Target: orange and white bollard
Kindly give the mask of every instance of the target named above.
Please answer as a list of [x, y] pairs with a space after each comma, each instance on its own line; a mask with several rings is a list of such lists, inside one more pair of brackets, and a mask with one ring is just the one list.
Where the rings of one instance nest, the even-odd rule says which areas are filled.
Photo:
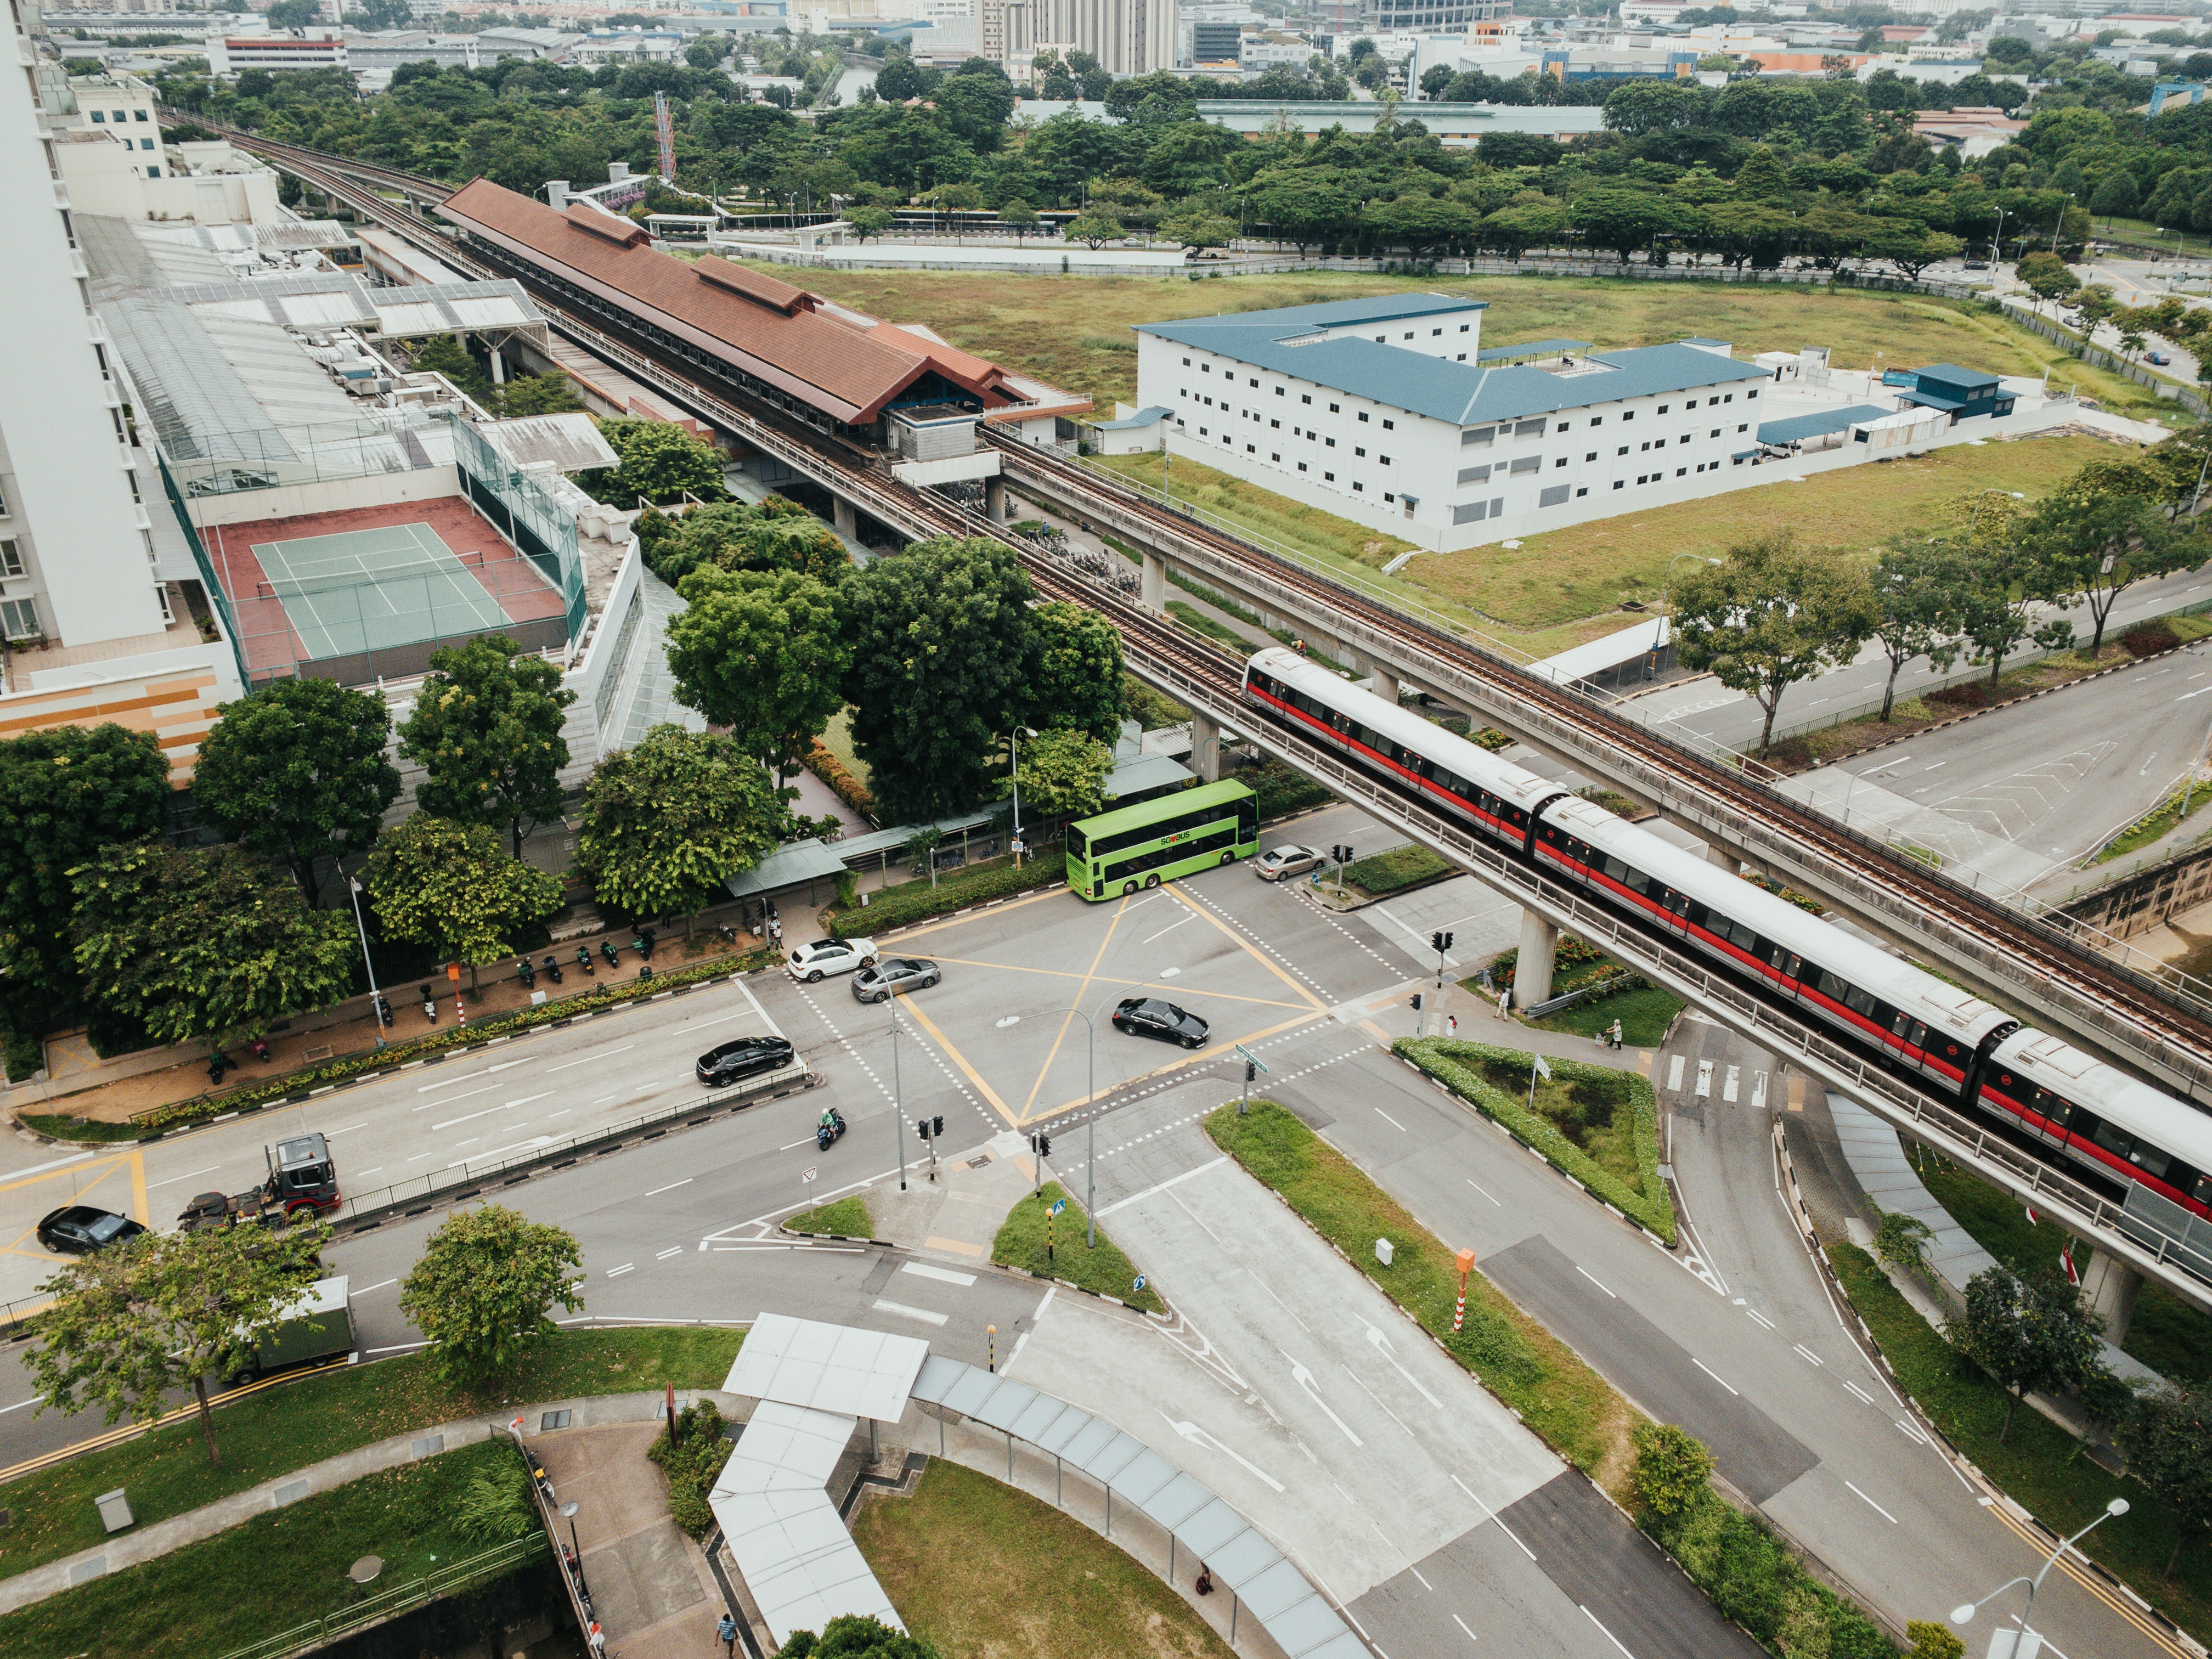
[[1456, 1263], [1461, 1275], [1455, 1305], [1453, 1329], [1455, 1334], [1460, 1333], [1463, 1328], [1466, 1304], [1466, 1294], [1468, 1277], [1475, 1259], [1474, 1251], [1463, 1249], [1456, 1252]]

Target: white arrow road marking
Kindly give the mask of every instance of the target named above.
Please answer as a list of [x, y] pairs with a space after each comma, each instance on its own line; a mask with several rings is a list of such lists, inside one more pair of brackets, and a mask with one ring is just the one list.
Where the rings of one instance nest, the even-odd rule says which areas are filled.
[[1394, 1355], [1394, 1346], [1383, 1332], [1371, 1325], [1365, 1325], [1366, 1339], [1387, 1361], [1432, 1407], [1440, 1411], [1443, 1409], [1443, 1403], [1433, 1395], [1396, 1360]]
[[1279, 1494], [1286, 1491], [1283, 1485], [1264, 1471], [1235, 1452], [1215, 1437], [1193, 1423], [1173, 1419], [1163, 1413], [1164, 1420], [1183, 1439], [1217, 1451], [1231, 1459]]
[[1699, 1060], [1693, 1093], [1696, 1097], [1701, 1100], [1710, 1098], [1714, 1064], [1710, 1060]]
[[1290, 1362], [1294, 1379], [1312, 1401], [1347, 1437], [1355, 1447], [1364, 1447], [1364, 1443], [1355, 1431], [1326, 1404], [1318, 1391], [1313, 1374], [1303, 1364], [1279, 1349]]
[[1730, 1064], [1726, 1069], [1722, 1097], [1724, 1103], [1734, 1103], [1738, 1100], [1741, 1066]]

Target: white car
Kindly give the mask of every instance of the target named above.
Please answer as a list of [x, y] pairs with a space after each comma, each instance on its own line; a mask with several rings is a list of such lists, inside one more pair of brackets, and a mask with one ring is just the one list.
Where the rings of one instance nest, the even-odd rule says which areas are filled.
[[1293, 844], [1286, 844], [1269, 849], [1255, 860], [1252, 866], [1255, 874], [1263, 880], [1275, 881], [1311, 870], [1323, 861], [1323, 855], [1316, 849]]
[[875, 961], [878, 949], [872, 941], [862, 937], [841, 939], [821, 939], [798, 947], [790, 953], [787, 968], [793, 979], [816, 984], [828, 975], [850, 973]]

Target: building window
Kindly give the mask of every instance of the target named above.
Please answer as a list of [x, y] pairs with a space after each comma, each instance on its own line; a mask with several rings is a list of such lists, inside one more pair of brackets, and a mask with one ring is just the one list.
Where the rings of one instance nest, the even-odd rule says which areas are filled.
[[23, 639], [41, 634], [34, 599], [0, 600], [0, 632], [10, 639]]
[[1334, 471], [1324, 471], [1324, 480], [1329, 482], [1334, 482], [1335, 477]]
[[1355, 456], [1360, 458], [1364, 458], [1368, 453], [1364, 447], [1355, 447]]
[[1585, 457], [1586, 462], [1595, 462], [1599, 457], [1598, 452], [1588, 452]]
[[1735, 395], [1731, 393], [1725, 396], [1723, 399], [1724, 402], [1732, 402]]
[[1625, 487], [1626, 480], [1614, 480], [1612, 488], [1618, 491]]
[[1329, 412], [1340, 412], [1340, 404], [1333, 402], [1328, 404]]
[[1545, 488], [1540, 493], [1538, 502], [1539, 507], [1547, 507], [1565, 503], [1569, 498], [1570, 492], [1568, 485]]
[[147, 112], [143, 109], [139, 109], [133, 112], [135, 120], [140, 123], [146, 123], [149, 118]]
[[1392, 492], [1385, 491], [1383, 498], [1387, 503], [1395, 503], [1396, 497]]
[[1181, 359], [1182, 365], [1187, 367], [1191, 365], [1191, 358], [1185, 356]]
[[1395, 430], [1395, 420], [1386, 418], [1382, 421], [1382, 425], [1385, 430]]
[[1336, 441], [1333, 438], [1328, 438], [1324, 440], [1325, 447], [1336, 447]]
[[106, 125], [106, 119], [104, 112], [97, 110], [90, 112], [92, 120], [94, 124]]
[[150, 178], [159, 178], [161, 174], [161, 170], [158, 165], [147, 168], [147, 176]]
[[1247, 443], [1246, 449], [1248, 453], [1256, 453], [1256, 446]]
[[1297, 464], [1297, 470], [1301, 472], [1306, 472], [1309, 469], [1307, 464], [1302, 462]]
[[167, 584], [156, 583], [155, 591], [165, 624], [172, 624], [176, 621]]
[[1271, 428], [1279, 429], [1280, 422], [1279, 419], [1270, 419], [1269, 425]]
[[1685, 410], [1694, 410], [1698, 405], [1698, 400], [1694, 398], [1686, 400]]
[[1677, 467], [1675, 476], [1678, 477], [1686, 476], [1688, 470], [1687, 468]]
[[1464, 333], [1469, 331], [1470, 325], [1463, 324], [1459, 326], [1459, 331]]
[[1756, 388], [1747, 392], [1745, 395], [1747, 401], [1755, 400], [1759, 394]]
[[1642, 443], [1639, 447], [1640, 450], [1644, 452], [1648, 452], [1651, 447], [1650, 442], [1647, 441]]
[[1202, 426], [1200, 429], [1200, 435], [1203, 436], [1209, 435], [1209, 432], [1207, 428]]
[[1210, 364], [1204, 364], [1200, 366], [1202, 373], [1211, 374], [1211, 368]]
[[1271, 462], [1279, 464], [1281, 458], [1279, 453], [1274, 453], [1270, 454]]
[[1248, 377], [1249, 380], [1249, 384], [1250, 387], [1256, 389], [1260, 384], [1255, 377]]
[[1370, 417], [1368, 411], [1358, 411], [1357, 417], [1359, 422], [1363, 423], [1369, 422]]
[[1311, 405], [1313, 399], [1310, 394], [1302, 394], [1301, 398], [1302, 404]]
[[1624, 444], [1616, 450], [1617, 457], [1624, 457], [1630, 453], [1629, 447]]
[[1590, 417], [1589, 424], [1594, 428], [1602, 424], [1603, 416]]
[[1562, 456], [1555, 459], [1553, 464], [1556, 468], [1565, 468], [1569, 463], [1569, 457]]
[[1404, 333], [1403, 339], [1410, 340], [1415, 337], [1414, 331], [1409, 331]]
[[1463, 352], [1458, 354], [1455, 361], [1460, 362], [1463, 362], [1466, 359], [1466, 354]]
[[1487, 518], [1487, 501], [1476, 501], [1455, 506], [1453, 521], [1455, 526], [1480, 521]]
[[1487, 447], [1493, 442], [1497, 428], [1493, 426], [1462, 430], [1461, 441], [1462, 447]]
[[1380, 464], [1384, 466], [1391, 465], [1391, 458], [1386, 455], [1379, 456]]
[[1282, 386], [1278, 386], [1273, 388], [1273, 395], [1279, 396], [1285, 396], [1285, 390]]
[[1540, 471], [1543, 459], [1540, 456], [1530, 456], [1516, 459], [1511, 464], [1510, 471], [1511, 475], [1518, 476], [1522, 474]]
[[15, 538], [0, 539], [0, 575], [9, 577], [21, 577], [26, 574], [26, 569], [20, 549], [20, 543]]
[[1663, 415], [1669, 412], [1669, 406], [1662, 404], [1658, 406], [1656, 412], [1657, 414]]
[[1457, 483], [1463, 486], [1472, 483], [1486, 483], [1492, 470], [1487, 465], [1460, 470], [1457, 477]]
[[1709, 434], [1709, 437], [1716, 439], [1722, 435], [1722, 428], [1711, 428]]
[[1364, 493], [1364, 482], [1355, 481], [1352, 486], [1355, 493]]
[[1575, 492], [1576, 498], [1579, 499], [1587, 495], [1588, 492], [1588, 487], [1578, 487]]
[[1747, 423], [1740, 423], [1736, 429], [1739, 434], [1747, 431]]
[[1432, 337], [1440, 337], [1443, 331], [1441, 327], [1432, 328]]
[[1634, 417], [1635, 410], [1622, 411], [1620, 417], [1624, 422], [1632, 421]]
[[1558, 423], [1556, 429], [1558, 433], [1565, 433], [1570, 429], [1571, 422], [1563, 421]]

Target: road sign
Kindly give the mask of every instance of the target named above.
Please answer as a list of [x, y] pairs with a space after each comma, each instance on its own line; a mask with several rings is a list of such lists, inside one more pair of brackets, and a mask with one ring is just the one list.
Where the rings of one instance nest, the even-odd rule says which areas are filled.
[[461, 976], [460, 965], [457, 963], [453, 963], [447, 965], [447, 976], [450, 981], [458, 983]]
[[804, 1183], [811, 1183], [816, 1181], [818, 1171], [814, 1168], [809, 1168], [805, 1171], [802, 1178]]
[[1050, 1207], [1048, 1214], [1055, 1217], [1065, 1211], [1066, 1205], [1065, 1199], [1055, 1201]]
[[1270, 1068], [1262, 1061], [1240, 1043], [1231, 1044], [1235, 1053], [1250, 1064], [1255, 1066], [1262, 1073], [1269, 1073]]
[[1147, 1279], [1145, 1275], [1139, 1274], [1133, 1281], [1132, 1291], [1140, 1291], [1145, 1289], [1147, 1284]]

